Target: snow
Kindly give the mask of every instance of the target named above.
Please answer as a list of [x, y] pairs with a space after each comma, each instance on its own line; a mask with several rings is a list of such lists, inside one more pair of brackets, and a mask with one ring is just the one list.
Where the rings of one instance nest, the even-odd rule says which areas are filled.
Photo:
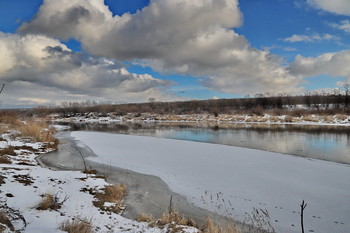
[[73, 114], [67, 118], [63, 118], [58, 115], [50, 115], [51, 119], [56, 122], [95, 123], [105, 124], [119, 122], [183, 122], [222, 123], [230, 123], [228, 124], [237, 123], [251, 123], [274, 124], [287, 124], [291, 125], [295, 124], [310, 125], [321, 125], [344, 126], [350, 126], [350, 116], [348, 115], [338, 114], [325, 116], [323, 115], [307, 114], [303, 116], [274, 115], [264, 114], [263, 116], [242, 114], [221, 114], [217, 117], [211, 114], [195, 114], [181, 115], [167, 114], [137, 113], [129, 113], [124, 116], [120, 116], [116, 113], [107, 113], [107, 116], [102, 116], [102, 114], [94, 112], [80, 114]]
[[277, 231], [288, 233], [300, 232], [300, 218], [299, 213], [301, 200], [305, 200], [308, 205], [305, 211], [305, 228], [310, 232], [330, 232], [345, 233], [350, 232], [350, 180], [350, 167], [347, 165], [298, 157], [282, 154], [229, 146], [151, 137], [123, 135], [93, 132], [72, 132], [72, 136], [79, 140], [79, 147], [84, 144], [93, 150], [97, 157], [88, 157], [89, 160], [132, 170], [140, 173], [158, 176], [166, 182], [172, 190], [187, 197], [191, 201], [199, 206], [234, 218], [243, 221], [249, 219], [249, 214], [254, 208], [268, 210], [272, 224]]
[[[30, 233], [39, 233], [44, 232], [57, 233], [62, 232], [59, 228], [60, 224], [65, 221], [74, 218], [87, 219], [91, 222], [94, 232], [110, 233], [115, 232], [147, 232], [152, 233], [163, 232], [167, 232], [166, 228], [162, 229], [155, 227], [149, 227], [147, 223], [140, 223], [133, 220], [127, 219], [118, 214], [102, 211], [93, 205], [94, 197], [88, 193], [81, 190], [84, 189], [93, 188], [99, 190], [109, 185], [104, 179], [82, 173], [78, 171], [55, 171], [45, 168], [39, 166], [34, 158], [40, 154], [47, 153], [44, 148], [40, 152], [34, 153], [27, 150], [16, 150], [17, 156], [7, 156], [12, 159], [13, 164], [0, 164], [0, 177], [4, 182], [0, 182], [0, 208], [7, 206], [13, 210], [18, 210], [20, 214], [24, 217], [26, 224], [22, 221], [13, 222], [16, 230], [24, 228], [21, 232]], [[59, 201], [65, 200], [61, 208], [57, 210], [38, 210], [37, 207], [45, 194], [51, 194], [58, 197]], [[7, 141], [1, 141], [1, 148], [5, 148], [10, 145], [23, 145], [32, 147], [37, 149], [42, 147], [42, 143], [37, 143], [29, 142], [20, 138], [10, 139], [15, 137], [8, 134], [1, 135]], [[196, 232], [197, 228], [185, 227], [184, 232]], [[17, 162], [25, 160], [29, 165], [21, 165]], [[7, 228], [3, 232], [12, 232]], [[112, 205], [112, 203], [107, 203], [107, 205]]]

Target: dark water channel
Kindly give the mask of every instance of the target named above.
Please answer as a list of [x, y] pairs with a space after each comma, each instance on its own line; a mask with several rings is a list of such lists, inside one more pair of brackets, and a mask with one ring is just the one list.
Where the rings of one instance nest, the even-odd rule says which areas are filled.
[[96, 123], [70, 123], [71, 130], [84, 130], [148, 136], [196, 141], [219, 144], [243, 147], [282, 153], [311, 158], [319, 159], [341, 163], [350, 164], [350, 127], [342, 126], [300, 125], [277, 125], [255, 124], [224, 124], [180, 123], [127, 123], [110, 123], [106, 124]]

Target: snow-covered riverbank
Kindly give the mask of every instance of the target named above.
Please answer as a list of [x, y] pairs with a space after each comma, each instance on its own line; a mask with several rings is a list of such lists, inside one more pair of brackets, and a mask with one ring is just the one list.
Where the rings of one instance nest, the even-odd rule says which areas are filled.
[[228, 146], [155, 138], [91, 132], [73, 132], [72, 136], [89, 147], [99, 156], [87, 158], [93, 161], [120, 167], [146, 174], [156, 175], [163, 179], [170, 187], [174, 191], [184, 195], [191, 201], [200, 206], [238, 219], [245, 220], [253, 208], [268, 210], [273, 225], [278, 232], [299, 232], [299, 205], [303, 199], [308, 203], [305, 215], [305, 225], [309, 232], [330, 232], [347, 233], [350, 229], [350, 207], [348, 203], [350, 196], [350, 183], [348, 178], [350, 174], [350, 167], [346, 165], [297, 157], [281, 154]]
[[[40, 167], [35, 158], [39, 155], [43, 155], [51, 150], [46, 147], [45, 143], [35, 142], [17, 136], [10, 131], [1, 135], [0, 150], [5, 158], [9, 159], [4, 163], [0, 163], [0, 212], [1, 216], [0, 231], [6, 233], [14, 232], [37, 233], [48, 233], [63, 232], [59, 227], [66, 221], [75, 219], [78, 222], [89, 223], [92, 228], [92, 232], [100, 232], [104, 233], [111, 232], [167, 232], [167, 228], [162, 229], [155, 227], [151, 227], [146, 223], [142, 223], [127, 219], [118, 214], [108, 211], [103, 211], [92, 203], [97, 199], [87, 191], [92, 189], [100, 192], [106, 187], [111, 185], [103, 179], [92, 174], [87, 174], [77, 171], [54, 171], [46, 168]], [[43, 209], [38, 207], [43, 200], [50, 195], [54, 198], [55, 204], [54, 208]], [[185, 227], [182, 232], [196, 232], [196, 228]], [[115, 203], [105, 203], [112, 207]]]
[[228, 124], [237, 123], [252, 123], [275, 124], [291, 124], [314, 125], [323, 125], [350, 126], [350, 116], [344, 114], [324, 115], [319, 115], [311, 114], [299, 116], [281, 115], [271, 115], [267, 114], [261, 115], [250, 114], [252, 115], [242, 114], [220, 114], [216, 116], [209, 114], [187, 114], [183, 115], [165, 114], [164, 115], [148, 113], [130, 113], [123, 115], [112, 113], [103, 114], [94, 112], [89, 112], [91, 113], [72, 114], [67, 117], [62, 117], [58, 114], [49, 116], [50, 120], [58, 122], [81, 122], [91, 123], [95, 122], [104, 123], [109, 123], [125, 121], [126, 122], [189, 122], [212, 123]]

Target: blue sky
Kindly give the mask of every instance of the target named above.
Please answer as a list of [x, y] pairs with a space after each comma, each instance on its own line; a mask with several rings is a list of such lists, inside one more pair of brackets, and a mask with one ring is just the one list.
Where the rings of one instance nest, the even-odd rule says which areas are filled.
[[[79, 0], [44, 1], [40, 0], [0, 0], [0, 49], [1, 43], [12, 52], [3, 53], [2, 60], [7, 59], [10, 68], [0, 68], [0, 77], [7, 86], [3, 94], [2, 106], [34, 106], [40, 104], [57, 104], [64, 101], [95, 99], [99, 101], [122, 102], [141, 102], [153, 97], [161, 101], [185, 99], [233, 98], [265, 92], [298, 94], [311, 90], [342, 88], [343, 83], [350, 83], [350, 72], [347, 66], [350, 55], [350, 5], [348, 0], [336, 0], [331, 3], [324, 0], [253, 0], [245, 1], [227, 0], [197, 1], [197, 5], [191, 0], [104, 0], [95, 0], [90, 3]], [[39, 49], [33, 53], [44, 57], [18, 56], [29, 47]], [[11, 95], [9, 88], [27, 89]], [[11, 44], [10, 40], [20, 42]], [[74, 68], [68, 64], [77, 64]], [[41, 64], [49, 60], [49, 64]]]

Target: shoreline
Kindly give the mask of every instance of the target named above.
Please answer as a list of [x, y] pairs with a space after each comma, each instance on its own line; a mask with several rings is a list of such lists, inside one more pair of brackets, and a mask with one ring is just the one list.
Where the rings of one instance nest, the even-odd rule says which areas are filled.
[[[141, 214], [147, 214], [153, 217], [158, 218], [169, 209], [170, 199], [172, 197], [172, 204], [175, 210], [186, 217], [193, 219], [197, 224], [202, 225], [205, 223], [205, 219], [209, 216], [219, 223], [225, 223], [226, 218], [202, 208], [198, 207], [187, 201], [186, 197], [171, 191], [166, 183], [160, 178], [156, 176], [144, 174], [106, 164], [98, 163], [86, 160], [87, 167], [97, 171], [97, 175], [101, 175], [106, 177], [106, 182], [113, 184], [119, 184], [123, 183], [127, 184], [128, 189], [128, 193], [124, 200], [126, 208], [123, 212], [122, 216], [134, 220]], [[79, 147], [70, 135], [70, 132], [58, 132], [57, 138], [64, 144], [60, 144], [58, 150], [45, 154], [37, 156], [36, 159], [40, 165], [46, 168], [56, 170], [84, 170], [84, 166], [81, 157], [74, 155], [74, 151]], [[78, 148], [84, 157], [95, 156], [93, 152], [84, 148]], [[240, 222], [233, 220], [236, 225], [243, 229], [246, 226]], [[75, 154], [80, 153], [76, 150]]]

